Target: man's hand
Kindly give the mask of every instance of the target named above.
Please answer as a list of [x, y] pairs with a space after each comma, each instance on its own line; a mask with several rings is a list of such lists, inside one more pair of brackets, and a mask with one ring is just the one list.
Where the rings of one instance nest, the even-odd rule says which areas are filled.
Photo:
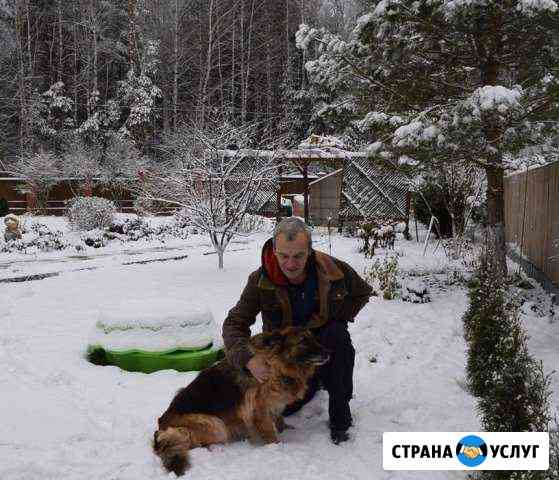
[[246, 366], [254, 377], [261, 383], [262, 383], [269, 378], [271, 373], [270, 368], [266, 360], [262, 357], [257, 355], [250, 359]]

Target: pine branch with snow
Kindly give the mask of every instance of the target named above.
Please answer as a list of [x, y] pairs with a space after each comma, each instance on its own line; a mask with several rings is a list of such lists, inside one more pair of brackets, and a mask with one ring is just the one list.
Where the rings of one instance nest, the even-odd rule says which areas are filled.
[[[326, 32], [302, 24], [297, 34], [297, 44], [313, 57], [306, 66], [311, 80], [328, 88], [336, 88], [341, 97], [350, 93], [358, 100], [353, 125], [367, 141], [369, 153], [377, 160], [398, 168], [403, 163], [407, 171], [418, 172], [429, 170], [434, 173], [442, 163], [467, 162], [482, 168], [487, 176], [488, 224], [502, 233], [504, 223], [503, 174], [516, 165], [514, 158], [527, 147], [551, 143], [558, 133], [559, 94], [556, 66], [559, 62], [559, 47], [554, 39], [559, 35], [559, 15], [556, 2], [551, 0], [519, 0], [507, 2], [496, 0], [438, 0], [432, 1], [384, 0], [372, 2], [369, 11], [358, 20], [351, 40], [343, 41]], [[494, 236], [500, 243], [500, 255], [504, 264], [504, 234]]]

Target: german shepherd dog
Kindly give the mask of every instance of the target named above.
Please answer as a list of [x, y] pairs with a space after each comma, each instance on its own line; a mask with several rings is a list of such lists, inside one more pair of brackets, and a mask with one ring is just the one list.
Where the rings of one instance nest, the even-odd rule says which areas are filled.
[[225, 359], [204, 370], [186, 387], [178, 391], [168, 408], [158, 420], [159, 429], [154, 434], [153, 448], [167, 470], [181, 476], [189, 466], [188, 452], [191, 448], [219, 443], [225, 443], [248, 438], [251, 442], [275, 443], [279, 442], [278, 433], [285, 427], [281, 414], [285, 406], [304, 397], [308, 381], [318, 366], [328, 362], [328, 354], [308, 329], [289, 327], [282, 330], [255, 335], [249, 339], [249, 348], [254, 355], [262, 355], [267, 361], [271, 370], [270, 378], [261, 384], [248, 373], [233, 366]]

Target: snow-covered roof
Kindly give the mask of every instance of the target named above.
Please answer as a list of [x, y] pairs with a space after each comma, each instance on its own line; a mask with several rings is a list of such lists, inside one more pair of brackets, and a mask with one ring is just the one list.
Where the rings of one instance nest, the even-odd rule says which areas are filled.
[[366, 153], [362, 152], [353, 152], [334, 147], [313, 147], [311, 148], [286, 149], [270, 150], [242, 149], [236, 150], [218, 150], [223, 155], [229, 157], [234, 157], [234, 156], [255, 158], [259, 157], [270, 158], [275, 158], [279, 161], [284, 160], [346, 160], [358, 157], [366, 157]]
[[[281, 180], [291, 180], [289, 179], [295, 180], [299, 180], [304, 178], [303, 174], [297, 173], [292, 173], [285, 175], [281, 175]], [[317, 175], [311, 174], [310, 174], [306, 176], [309, 180], [311, 179], [315, 179], [322, 178]]]
[[316, 148], [333, 147], [341, 149], [345, 149], [345, 142], [338, 137], [332, 136], [324, 136], [313, 134], [299, 144], [299, 148]]
[[340, 217], [347, 220], [380, 218], [389, 219], [405, 219], [407, 215], [407, 197], [409, 186], [407, 179], [402, 175], [396, 172], [381, 169], [377, 167], [367, 158], [356, 158], [344, 165], [344, 170], [342, 179], [342, 196], [340, 210]]
[[336, 170], [331, 172], [327, 174], [322, 176], [316, 180], [308, 184], [311, 186], [325, 180], [326, 179], [332, 176], [339, 174], [344, 170], [342, 169], [338, 169]]

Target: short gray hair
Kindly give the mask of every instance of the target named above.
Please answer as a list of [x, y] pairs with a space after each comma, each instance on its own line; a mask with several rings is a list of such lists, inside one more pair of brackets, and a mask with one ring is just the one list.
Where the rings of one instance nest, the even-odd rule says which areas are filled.
[[284, 235], [288, 241], [293, 241], [299, 233], [303, 233], [307, 234], [309, 250], [312, 249], [312, 237], [310, 228], [299, 217], [286, 217], [276, 224], [273, 234], [273, 242], [274, 248], [276, 239], [280, 234]]

